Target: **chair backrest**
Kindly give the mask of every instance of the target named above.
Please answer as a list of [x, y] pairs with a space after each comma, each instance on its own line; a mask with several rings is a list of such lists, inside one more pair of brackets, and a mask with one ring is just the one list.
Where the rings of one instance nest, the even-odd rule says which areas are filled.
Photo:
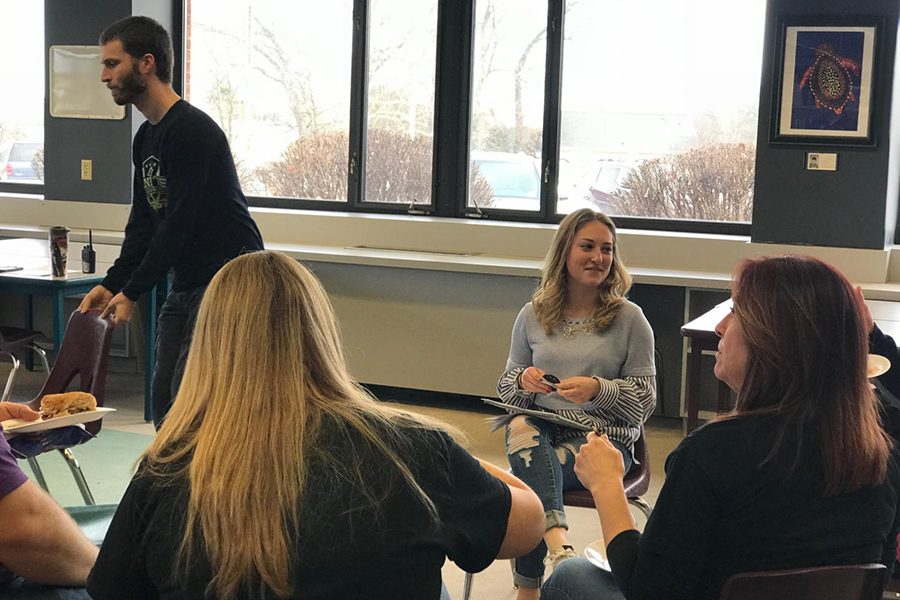
[[[83, 314], [76, 310], [70, 316], [55, 362], [43, 387], [37, 396], [30, 404], [35, 409], [39, 408], [41, 398], [45, 395], [73, 391], [68, 388], [76, 375], [80, 376], [78, 385], [73, 390], [88, 392], [95, 396], [98, 406], [103, 406], [104, 400], [108, 357], [112, 326], [108, 319], [100, 319], [100, 311], [90, 311]], [[102, 420], [85, 425], [92, 434], [99, 431]]]
[[776, 600], [780, 599], [803, 600], [881, 600], [887, 574], [886, 566], [879, 564], [817, 567], [789, 570], [740, 573], [729, 578], [724, 585], [719, 600]]
[[[644, 428], [641, 427], [640, 435], [633, 448], [634, 456], [636, 461], [624, 478], [623, 482], [627, 498], [635, 498], [646, 493], [649, 487], [650, 477], [650, 460], [646, 444]], [[592, 494], [586, 490], [572, 490], [564, 492], [563, 501], [565, 505], [588, 508], [594, 508], [595, 504]]]
[[644, 429], [642, 425], [639, 438], [635, 443], [633, 449], [633, 454], [636, 462], [626, 475], [623, 482], [625, 490], [626, 496], [630, 498], [643, 495], [648, 491], [649, 487], [651, 471], [650, 464], [650, 459], [647, 447]]
[[42, 335], [40, 332], [16, 327], [0, 326], [0, 352], [11, 354], [24, 350], [27, 345]]

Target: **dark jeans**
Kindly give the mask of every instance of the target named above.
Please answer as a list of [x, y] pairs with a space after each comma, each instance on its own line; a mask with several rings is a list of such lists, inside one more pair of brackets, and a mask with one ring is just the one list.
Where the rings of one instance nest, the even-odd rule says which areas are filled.
[[171, 292], [162, 306], [157, 320], [156, 361], [151, 384], [152, 404], [152, 415], [154, 427], [158, 430], [176, 395], [183, 375], [185, 363], [189, 350], [199, 305], [205, 290], [205, 286], [177, 292]]
[[26, 581], [18, 576], [6, 586], [0, 585], [0, 597], [19, 600], [91, 600], [85, 588], [47, 586]]

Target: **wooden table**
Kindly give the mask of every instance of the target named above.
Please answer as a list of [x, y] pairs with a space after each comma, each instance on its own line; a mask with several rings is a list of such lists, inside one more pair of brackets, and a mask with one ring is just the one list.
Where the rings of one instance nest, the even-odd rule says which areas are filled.
[[[686, 430], [688, 434], [697, 427], [699, 418], [699, 387], [701, 376], [701, 358], [703, 350], [716, 351], [719, 339], [715, 332], [715, 326], [731, 311], [731, 299], [717, 305], [702, 315], [685, 324], [681, 329], [682, 335], [688, 339], [689, 345], [686, 368], [685, 406]], [[866, 300], [867, 304], [874, 320], [882, 331], [896, 340], [900, 342], [900, 302]], [[730, 399], [730, 391], [725, 383], [718, 381], [717, 411], [721, 413], [729, 409]]]
[[[26, 299], [24, 326], [33, 330], [33, 296], [50, 296], [52, 309], [52, 338], [55, 350], [60, 349], [67, 319], [64, 306], [64, 297], [86, 293], [102, 281], [111, 263], [98, 261], [95, 274], [81, 273], [81, 250], [84, 244], [69, 242], [67, 272], [63, 277], [53, 277], [49, 257], [49, 244], [48, 239], [16, 238], [0, 240], [0, 266], [19, 266], [21, 270], [0, 273], [0, 291], [23, 295]], [[159, 304], [158, 292], [156, 288], [149, 293], [148, 314], [144, 320], [145, 352], [145, 419], [150, 421], [150, 382], [155, 364], [156, 315]]]

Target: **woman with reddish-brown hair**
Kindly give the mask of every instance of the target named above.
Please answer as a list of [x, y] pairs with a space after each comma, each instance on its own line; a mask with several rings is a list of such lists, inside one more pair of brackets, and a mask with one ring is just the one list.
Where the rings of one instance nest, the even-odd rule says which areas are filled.
[[898, 494], [900, 470], [890, 442], [879, 422], [874, 394], [866, 378], [867, 331], [854, 288], [840, 272], [818, 259], [799, 256], [746, 259], [738, 267], [733, 285], [733, 309], [715, 328], [720, 337], [714, 374], [737, 393], [736, 409], [687, 436], [666, 461], [666, 481], [642, 536], [635, 528], [622, 491], [622, 456], [605, 438], [590, 434], [577, 455], [575, 472], [596, 501], [613, 574], [577, 559], [564, 562], [543, 587], [543, 599], [653, 598], [715, 600], [727, 578], [737, 573], [816, 566], [867, 563], [893, 564], [898, 528]]

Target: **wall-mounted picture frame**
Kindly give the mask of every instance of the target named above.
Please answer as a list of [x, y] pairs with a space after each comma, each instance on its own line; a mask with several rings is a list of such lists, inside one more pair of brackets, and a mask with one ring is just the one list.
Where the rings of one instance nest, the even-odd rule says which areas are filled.
[[100, 46], [68, 45], [54, 45], [49, 48], [49, 110], [51, 117], [58, 118], [98, 119], [123, 120], [126, 115], [126, 108], [115, 103], [108, 89], [100, 80]]
[[873, 118], [876, 113], [874, 90], [877, 83], [879, 36], [882, 27], [880, 18], [858, 17], [810, 18], [784, 17], [779, 22], [775, 70], [776, 84], [774, 94], [771, 142], [793, 144], [826, 144], [876, 146]]

